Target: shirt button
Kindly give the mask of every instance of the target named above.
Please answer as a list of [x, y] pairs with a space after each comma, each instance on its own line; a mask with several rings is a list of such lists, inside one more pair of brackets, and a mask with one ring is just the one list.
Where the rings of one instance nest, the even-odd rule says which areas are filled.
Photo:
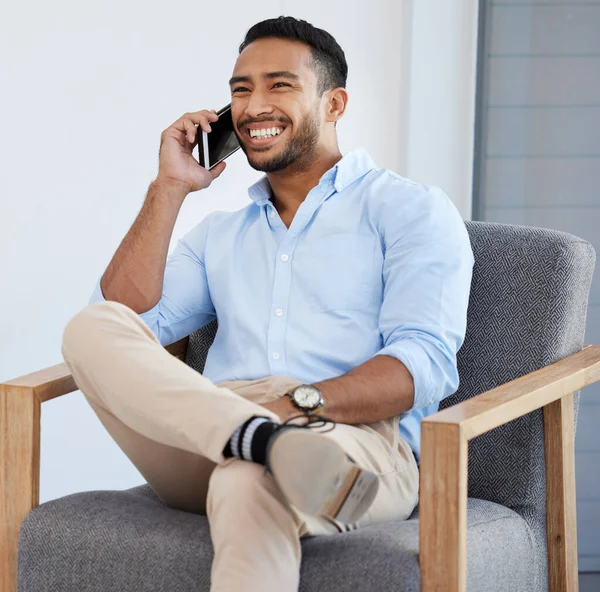
[[280, 354], [276, 352], [275, 351], [272, 355], [273, 359], [278, 360], [280, 358]]
[[276, 311], [276, 315], [278, 316], [282, 316], [283, 314], [283, 310], [281, 309], [277, 309]]
[[288, 255], [284, 254], [281, 255], [281, 260], [285, 262], [286, 260], [287, 262], [289, 258]]
[[275, 215], [275, 211], [273, 210], [271, 210], [269, 214], [269, 215], [272, 219]]

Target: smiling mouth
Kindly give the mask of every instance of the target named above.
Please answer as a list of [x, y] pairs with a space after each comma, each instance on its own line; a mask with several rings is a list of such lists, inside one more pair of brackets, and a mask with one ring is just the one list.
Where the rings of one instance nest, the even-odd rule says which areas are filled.
[[263, 134], [255, 136], [250, 136], [252, 130], [248, 128], [245, 129], [245, 136], [249, 145], [258, 147], [263, 146], [270, 145], [276, 143], [280, 137], [287, 131], [287, 127], [278, 127], [274, 126], [271, 130], [275, 129], [277, 130], [281, 129], [282, 130], [278, 133], [266, 135]]

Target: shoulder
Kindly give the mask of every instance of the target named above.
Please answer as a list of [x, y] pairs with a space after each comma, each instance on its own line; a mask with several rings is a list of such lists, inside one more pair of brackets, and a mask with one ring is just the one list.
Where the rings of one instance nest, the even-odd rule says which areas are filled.
[[250, 220], [258, 215], [258, 209], [255, 204], [251, 204], [237, 211], [229, 211], [215, 210], [209, 213], [195, 226], [184, 236], [185, 241], [197, 243], [201, 242], [205, 243], [213, 237], [217, 236], [222, 238], [228, 235], [234, 235], [240, 226], [247, 224]]
[[460, 232], [464, 229], [464, 222], [457, 208], [447, 194], [438, 186], [415, 182], [388, 169], [373, 169], [369, 174], [370, 194], [369, 205], [376, 218], [383, 233], [389, 232], [393, 233], [414, 231], [420, 228], [429, 232], [438, 230], [448, 232], [452, 227]]
[[372, 198], [380, 207], [420, 210], [427, 210], [446, 207], [453, 204], [447, 195], [440, 187], [417, 182], [402, 176], [388, 169], [374, 169], [368, 174], [369, 182], [374, 189]]
[[260, 209], [256, 204], [252, 203], [240, 209], [233, 211], [224, 211], [218, 210], [211, 212], [211, 228], [228, 229], [232, 230], [238, 226], [246, 224], [259, 216]]

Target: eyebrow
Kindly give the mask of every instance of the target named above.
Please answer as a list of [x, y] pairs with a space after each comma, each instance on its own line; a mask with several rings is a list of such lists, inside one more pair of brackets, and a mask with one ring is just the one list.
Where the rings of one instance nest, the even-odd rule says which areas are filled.
[[[286, 78], [297, 81], [301, 78], [298, 75], [288, 71], [277, 71], [275, 72], [264, 73], [262, 76], [263, 79]], [[247, 76], [233, 76], [229, 81], [229, 85], [231, 86], [238, 83], [245, 82], [247, 83], [252, 81], [251, 77]]]

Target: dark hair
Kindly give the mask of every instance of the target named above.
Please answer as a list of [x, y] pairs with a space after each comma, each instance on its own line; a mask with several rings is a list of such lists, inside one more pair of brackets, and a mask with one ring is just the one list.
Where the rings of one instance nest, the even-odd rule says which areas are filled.
[[339, 87], [346, 87], [348, 69], [344, 52], [332, 35], [324, 30], [315, 27], [306, 21], [287, 16], [281, 16], [277, 18], [265, 20], [256, 24], [249, 29], [244, 40], [238, 49], [240, 54], [250, 43], [263, 38], [277, 38], [300, 41], [312, 47], [313, 66], [316, 71], [318, 80], [318, 94], [322, 95], [325, 91]]

